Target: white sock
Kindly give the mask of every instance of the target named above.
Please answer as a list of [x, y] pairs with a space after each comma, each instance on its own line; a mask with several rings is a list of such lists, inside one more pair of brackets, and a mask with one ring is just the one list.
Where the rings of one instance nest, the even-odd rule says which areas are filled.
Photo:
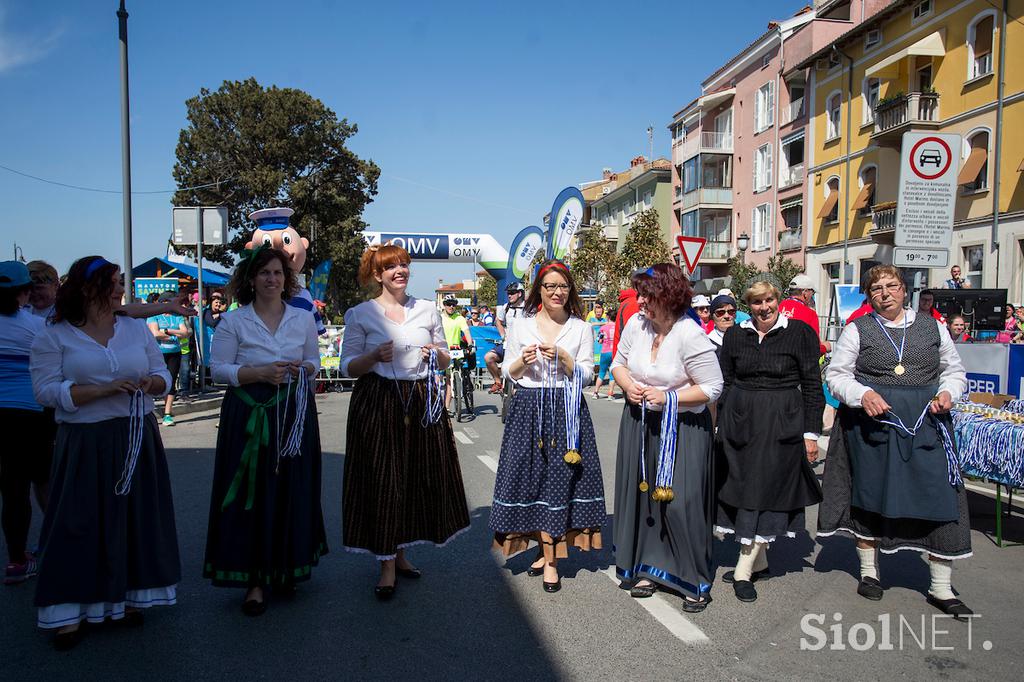
[[755, 573], [768, 569], [768, 559], [767, 557], [768, 545], [763, 543], [758, 543], [760, 548], [756, 553], [755, 560], [752, 567], [752, 571]]
[[939, 559], [932, 559], [927, 555], [922, 555], [925, 561], [929, 564], [929, 568], [931, 581], [929, 589], [929, 594], [936, 598], [941, 600], [954, 599], [955, 597], [951, 587], [952, 561]]
[[760, 543], [752, 543], [748, 545], [742, 545], [736, 567], [734, 570], [734, 581], [749, 581], [753, 571], [753, 567], [762, 546]]
[[858, 547], [856, 548], [860, 563], [860, 578], [870, 577], [878, 580], [878, 575], [876, 560], [876, 547], [864, 548]]

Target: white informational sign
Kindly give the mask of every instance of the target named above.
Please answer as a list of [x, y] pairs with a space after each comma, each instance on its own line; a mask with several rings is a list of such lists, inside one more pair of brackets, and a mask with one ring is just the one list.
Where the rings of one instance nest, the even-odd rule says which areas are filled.
[[[196, 207], [172, 207], [172, 240], [175, 245], [192, 246], [197, 245], [199, 237]], [[228, 207], [202, 207], [203, 233], [203, 245], [227, 245], [228, 229]]]
[[[957, 343], [956, 347], [966, 372], [968, 383], [967, 392], [990, 393], [1007, 393], [1009, 346], [1005, 344], [981, 343], [975, 344]], [[954, 400], [958, 397], [953, 395]]]
[[[954, 208], [957, 194], [957, 182], [961, 145], [961, 136], [953, 134], [923, 133], [908, 132], [903, 135], [895, 239], [895, 246], [929, 250], [948, 250], [951, 243]], [[938, 263], [928, 263], [917, 267], [939, 267]], [[914, 254], [904, 251], [905, 259]], [[922, 256], [929, 255], [921, 251]]]
[[894, 247], [893, 265], [897, 267], [920, 268], [943, 268], [948, 267], [949, 255], [949, 249], [931, 249], [904, 247]]

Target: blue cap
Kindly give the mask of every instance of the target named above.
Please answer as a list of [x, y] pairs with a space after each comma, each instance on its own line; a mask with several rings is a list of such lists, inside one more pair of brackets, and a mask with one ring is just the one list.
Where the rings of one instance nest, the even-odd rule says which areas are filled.
[[28, 268], [24, 263], [17, 261], [2, 261], [0, 264], [0, 288], [6, 288], [19, 287], [31, 283]]
[[254, 211], [248, 217], [257, 224], [257, 228], [266, 231], [282, 230], [289, 227], [289, 218], [294, 213], [293, 209], [282, 207], [274, 207]]

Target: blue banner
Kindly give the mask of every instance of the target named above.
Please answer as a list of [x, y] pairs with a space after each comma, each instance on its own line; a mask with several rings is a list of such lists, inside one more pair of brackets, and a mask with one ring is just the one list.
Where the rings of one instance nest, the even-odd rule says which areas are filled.
[[330, 270], [332, 265], [332, 260], [328, 259], [317, 266], [314, 270], [308, 287], [313, 299], [322, 301], [325, 299]]
[[567, 187], [559, 193], [554, 202], [550, 213], [547, 244], [547, 258], [563, 259], [569, 251], [576, 233], [582, 224], [584, 214], [585, 200], [580, 190], [575, 187]]
[[405, 248], [413, 259], [426, 260], [447, 260], [449, 256], [449, 236], [445, 234], [434, 235], [391, 233], [382, 233], [380, 243], [385, 244], [389, 242], [395, 245]]
[[135, 291], [135, 296], [142, 301], [146, 301], [147, 297], [152, 293], [161, 294], [167, 291], [172, 291], [177, 292], [179, 289], [179, 283], [177, 278], [170, 277], [166, 278], [160, 277], [142, 277], [133, 279]]

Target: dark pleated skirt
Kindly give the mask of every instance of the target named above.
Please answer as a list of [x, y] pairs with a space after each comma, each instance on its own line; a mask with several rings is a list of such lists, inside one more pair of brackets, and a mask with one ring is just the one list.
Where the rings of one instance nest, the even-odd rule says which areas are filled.
[[155, 418], [150, 414], [144, 418], [142, 446], [127, 495], [116, 495], [113, 490], [122, 475], [129, 441], [129, 421], [127, 417], [86, 424], [60, 424], [57, 430], [50, 496], [42, 530], [42, 552], [35, 602], [39, 608], [39, 627], [54, 628], [85, 620], [95, 621], [123, 616], [125, 605], [139, 608], [175, 602], [175, 587], [181, 576], [173, 503], [166, 459]]
[[494, 545], [508, 555], [524, 550], [533, 542], [538, 542], [548, 560], [566, 557], [569, 545], [585, 550], [601, 548], [601, 530], [607, 517], [602, 475], [593, 426], [586, 401], [581, 401], [579, 452], [583, 461], [577, 464], [568, 464], [563, 460], [568, 448], [565, 431], [564, 390], [556, 389], [541, 406], [541, 389], [521, 388], [514, 393], [503, 435], [489, 526], [495, 533]]
[[903, 549], [929, 553], [941, 558], [959, 559], [971, 556], [970, 523], [965, 489], [963, 485], [956, 486], [957, 520], [944, 522], [910, 518], [890, 518], [852, 506], [852, 493], [856, 478], [847, 449], [848, 428], [854, 422], [848, 408], [842, 407], [838, 414], [825, 463], [823, 483], [824, 499], [819, 508], [817, 536], [825, 537], [841, 533], [864, 539], [876, 539], [880, 552], [894, 553]]
[[[617, 456], [614, 538], [616, 572], [620, 579], [629, 581], [646, 578], [693, 598], [705, 597], [710, 591], [714, 576], [712, 557], [712, 524], [714, 512], [712, 425], [710, 413], [706, 410], [700, 413], [684, 412], [677, 416], [677, 441], [673, 485], [674, 499], [670, 502], [656, 502], [650, 497], [654, 489], [660, 445], [661, 412], [648, 411], [642, 426], [640, 406], [627, 404], [621, 416]], [[643, 440], [649, 490], [645, 493], [639, 490], [640, 477], [639, 454]]]
[[[312, 569], [328, 551], [321, 506], [321, 450], [316, 405], [311, 393], [307, 406], [300, 454], [294, 457], [278, 456], [279, 430], [281, 443], [286, 438], [295, 417], [293, 395], [286, 406], [284, 400], [267, 410], [269, 429], [268, 444], [259, 450], [255, 480], [255, 493], [252, 509], [245, 510], [249, 489], [248, 474], [244, 479], [233, 502], [225, 510], [221, 507], [239, 467], [248, 438], [246, 430], [252, 410], [232, 389], [226, 393], [221, 408], [203, 575], [216, 585], [228, 587], [287, 586], [310, 579]], [[269, 384], [252, 384], [242, 387], [255, 401], [264, 402], [278, 390]]]
[[[343, 486], [343, 529], [345, 550], [369, 553], [381, 560], [393, 558], [399, 549], [426, 543], [442, 545], [470, 526], [466, 499], [456, 445], [450, 419], [444, 410], [438, 423], [425, 427], [421, 423], [426, 402], [426, 380], [397, 382], [369, 372], [356, 382], [349, 408]], [[403, 396], [408, 402], [408, 412], [403, 405]]]

